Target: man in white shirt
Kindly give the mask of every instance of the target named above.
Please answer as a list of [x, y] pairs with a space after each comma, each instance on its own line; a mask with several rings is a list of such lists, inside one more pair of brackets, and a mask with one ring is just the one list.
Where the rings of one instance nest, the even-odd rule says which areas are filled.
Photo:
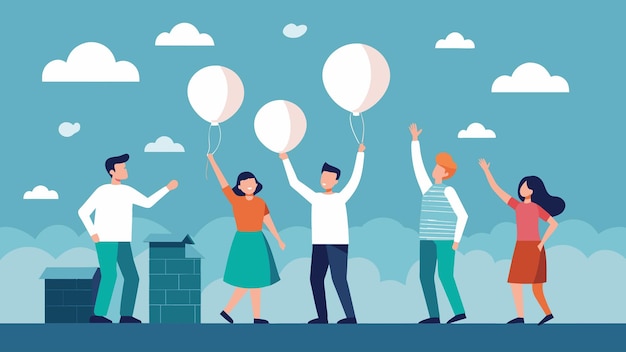
[[347, 280], [347, 271], [349, 232], [346, 204], [356, 190], [361, 178], [364, 162], [364, 154], [365, 146], [361, 144], [358, 150], [352, 176], [342, 191], [337, 193], [333, 193], [333, 187], [337, 184], [341, 173], [339, 169], [325, 163], [322, 169], [320, 184], [325, 191], [317, 193], [299, 181], [286, 153], [280, 153], [290, 186], [311, 204], [311, 219], [312, 241], [313, 246], [311, 264], [310, 280], [318, 317], [310, 321], [309, 324], [328, 324], [328, 319], [324, 280], [329, 266], [334, 284], [346, 316], [337, 323], [342, 324], [357, 324]]
[[440, 320], [434, 277], [437, 265], [440, 280], [455, 315], [446, 323], [450, 324], [466, 318], [464, 307], [454, 277], [454, 268], [455, 254], [462, 236], [468, 217], [463, 205], [454, 188], [443, 183], [443, 181], [451, 178], [457, 170], [457, 166], [451, 155], [445, 152], [439, 153], [435, 159], [436, 164], [432, 172], [434, 183], [429, 178], [422, 159], [420, 144], [418, 138], [422, 131], [413, 123], [409, 128], [412, 136], [411, 151], [413, 168], [422, 196], [419, 232], [420, 242], [420, 279], [430, 317], [421, 321], [422, 324], [439, 324]]
[[[132, 239], [132, 214], [133, 204], [149, 209], [170, 191], [178, 187], [176, 179], [171, 181], [164, 187], [148, 198], [130, 186], [122, 185], [120, 181], [128, 179], [128, 172], [125, 164], [129, 159], [129, 154], [124, 154], [106, 160], [105, 165], [107, 172], [111, 178], [110, 184], [99, 186], [80, 208], [78, 214], [95, 244], [100, 266], [101, 278], [94, 309], [94, 314], [90, 319], [90, 323], [112, 323], [106, 318], [117, 276], [117, 264], [124, 278], [124, 284], [121, 302], [121, 316], [120, 323], [142, 323], [132, 316], [136, 299], [139, 280], [130, 243]], [[91, 220], [91, 215], [95, 210], [95, 222]]]

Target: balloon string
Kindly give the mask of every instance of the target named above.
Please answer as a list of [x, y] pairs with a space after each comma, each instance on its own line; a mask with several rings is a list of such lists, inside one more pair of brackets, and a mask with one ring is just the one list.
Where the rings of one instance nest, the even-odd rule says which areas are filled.
[[357, 143], [357, 144], [361, 144], [364, 142], [365, 126], [363, 115], [363, 113], [360, 114], [361, 119], [362, 123], [362, 128], [361, 141], [359, 141], [359, 140], [354, 129], [354, 128], [352, 120], [353, 115], [354, 114], [350, 113], [349, 118], [350, 126], [354, 137]]
[[[208, 149], [207, 154], [215, 154], [219, 148], [221, 143], [222, 137], [221, 127], [218, 123], [217, 127], [219, 133], [218, 142], [213, 152], [211, 152], [211, 130], [213, 126], [213, 124], [211, 124], [208, 131]], [[208, 158], [205, 167], [205, 179], [208, 180]]]

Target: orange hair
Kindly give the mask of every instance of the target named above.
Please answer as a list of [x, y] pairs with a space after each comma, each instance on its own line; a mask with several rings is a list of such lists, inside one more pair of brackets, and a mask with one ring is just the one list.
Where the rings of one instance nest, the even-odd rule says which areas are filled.
[[457, 165], [450, 154], [446, 152], [442, 152], [438, 154], [437, 155], [435, 159], [436, 163], [445, 169], [448, 174], [447, 176], [443, 178], [445, 180], [451, 178], [455, 173], [457, 169]]

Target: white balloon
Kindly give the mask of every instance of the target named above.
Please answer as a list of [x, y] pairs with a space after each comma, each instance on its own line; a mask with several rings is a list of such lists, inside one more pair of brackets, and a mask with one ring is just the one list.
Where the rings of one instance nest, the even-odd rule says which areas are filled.
[[188, 84], [188, 99], [195, 112], [203, 119], [215, 125], [225, 121], [235, 114], [243, 102], [244, 94], [244, 90], [243, 83], [235, 72], [223, 66], [207, 66], [196, 72], [191, 78]]
[[298, 106], [291, 102], [284, 100], [275, 100], [266, 104], [257, 112], [254, 122], [254, 128], [258, 139], [268, 149], [276, 153], [288, 152], [295, 148], [303, 138], [306, 131], [306, 119], [304, 113]]
[[341, 47], [333, 52], [324, 64], [322, 76], [325, 89], [335, 103], [345, 110], [357, 115], [367, 110], [376, 104], [386, 92], [390, 79], [390, 72], [388, 64], [382, 54], [370, 46], [364, 44], [352, 43]]

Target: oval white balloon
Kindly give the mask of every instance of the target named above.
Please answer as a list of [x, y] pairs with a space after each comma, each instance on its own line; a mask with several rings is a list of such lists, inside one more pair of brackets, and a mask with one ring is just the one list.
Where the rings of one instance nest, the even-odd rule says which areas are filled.
[[276, 153], [288, 152], [295, 148], [303, 138], [306, 131], [306, 119], [302, 110], [294, 103], [284, 100], [275, 100], [266, 104], [257, 112], [254, 122], [254, 128], [258, 139], [268, 149]]
[[388, 64], [382, 54], [370, 46], [358, 43], [353, 43], [341, 47], [333, 52], [328, 58], [324, 65], [322, 75], [324, 87], [333, 101], [342, 108], [356, 115], [366, 111], [377, 103], [385, 93], [388, 87], [390, 79], [390, 72]]
[[241, 80], [236, 73], [224, 66], [208, 66], [201, 69], [194, 74], [189, 81], [187, 90], [189, 102], [196, 113], [203, 119], [215, 125], [225, 121], [235, 114], [243, 102], [244, 94], [244, 88]]

